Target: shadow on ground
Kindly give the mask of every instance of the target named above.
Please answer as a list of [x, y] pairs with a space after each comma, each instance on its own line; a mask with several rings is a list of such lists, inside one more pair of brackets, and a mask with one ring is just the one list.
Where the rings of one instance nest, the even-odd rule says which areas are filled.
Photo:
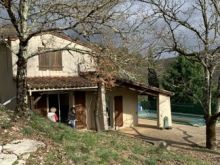
[[[165, 141], [168, 145], [174, 148], [185, 150], [197, 151], [198, 152], [204, 153], [204, 152], [213, 154], [218, 155], [220, 155], [220, 146], [218, 145], [218, 150], [216, 151], [209, 150], [205, 148], [205, 144], [198, 144], [198, 143], [191, 140], [193, 137], [193, 135], [192, 135], [185, 130], [180, 128], [174, 128], [182, 132], [182, 142], [179, 141], [175, 139], [175, 136], [172, 140], [171, 137], [169, 140], [164, 138], [160, 137], [159, 132], [157, 136], [158, 137], [151, 137], [146, 135], [146, 134], [147, 133], [143, 134], [135, 127], [130, 128], [132, 129], [133, 133], [124, 132], [122, 133], [137, 138], [138, 138], [143, 140], [151, 144], [158, 145], [161, 141]], [[160, 129], [153, 125], [140, 124], [136, 127], [143, 128], [148, 128], [157, 130], [161, 130]], [[220, 142], [218, 139], [217, 144], [219, 144], [220, 144]], [[205, 137], [204, 138], [205, 140]]]

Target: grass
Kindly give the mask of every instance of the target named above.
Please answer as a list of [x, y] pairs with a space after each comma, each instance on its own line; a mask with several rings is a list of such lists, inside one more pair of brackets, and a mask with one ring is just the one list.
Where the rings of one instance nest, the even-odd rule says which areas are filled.
[[12, 113], [8, 112], [9, 113], [2, 113], [7, 111], [6, 108], [0, 105], [0, 113], [1, 111], [0, 116], [0, 128], [3, 129], [7, 129], [11, 128], [12, 124], [11, 126], [11, 121]]
[[[66, 125], [57, 123], [53, 123], [44, 118], [38, 116], [33, 114], [28, 122], [22, 124], [20, 131], [22, 136], [30, 138], [40, 139], [47, 144], [47, 148], [40, 150], [32, 155], [28, 160], [27, 164], [41, 164], [38, 162], [43, 162], [43, 164], [50, 164], [52, 165], [57, 164], [61, 165], [68, 164], [87, 164], [91, 165], [100, 164], [120, 164], [124, 165], [143, 164], [151, 164], [149, 165], [159, 164], [208, 164], [207, 162], [201, 161], [191, 157], [187, 155], [178, 155], [174, 152], [160, 149], [141, 140], [128, 137], [120, 134], [114, 131], [102, 132], [80, 131], [74, 130]], [[1, 115], [1, 109], [0, 111], [0, 117]]]

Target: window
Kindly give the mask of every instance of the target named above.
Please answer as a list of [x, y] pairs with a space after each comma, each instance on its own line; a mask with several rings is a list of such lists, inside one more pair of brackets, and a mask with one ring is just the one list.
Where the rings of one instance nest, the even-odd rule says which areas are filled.
[[[62, 70], [62, 55], [61, 51], [57, 51], [53, 52], [49, 52], [45, 53], [39, 55], [39, 70], [52, 70], [57, 71]], [[42, 48], [39, 48], [39, 50], [42, 50]]]

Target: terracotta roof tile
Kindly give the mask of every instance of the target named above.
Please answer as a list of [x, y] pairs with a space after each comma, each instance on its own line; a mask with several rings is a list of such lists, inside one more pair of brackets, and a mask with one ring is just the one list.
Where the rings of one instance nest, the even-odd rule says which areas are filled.
[[96, 87], [96, 84], [93, 82], [92, 82], [89, 80], [82, 77], [30, 77], [28, 78], [27, 79], [28, 89], [54, 89], [67, 88], [71, 88], [88, 87]]

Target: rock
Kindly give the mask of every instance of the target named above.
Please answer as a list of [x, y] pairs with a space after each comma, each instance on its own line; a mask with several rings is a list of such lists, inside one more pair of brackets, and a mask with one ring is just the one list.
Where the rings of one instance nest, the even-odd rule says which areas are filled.
[[169, 146], [167, 146], [166, 150], [169, 151], [171, 151], [171, 147]]
[[25, 165], [26, 164], [26, 160], [30, 157], [30, 153], [27, 153], [23, 155], [19, 158], [17, 165]]
[[20, 129], [17, 127], [12, 127], [11, 129], [14, 131], [18, 131]]
[[25, 153], [27, 154], [22, 155], [21, 159], [26, 160], [30, 157], [30, 153]]
[[18, 165], [25, 165], [26, 163], [26, 161], [29, 157], [31, 152], [35, 152], [38, 148], [43, 147], [45, 147], [45, 144], [41, 142], [36, 141], [34, 140], [24, 139], [22, 140], [16, 140], [3, 146], [0, 146], [0, 165], [11, 165], [15, 163]]
[[170, 150], [170, 148], [166, 142], [164, 141], [160, 141], [158, 145], [159, 148], [164, 149]]
[[165, 141], [160, 141], [158, 146], [161, 148], [166, 148], [167, 144]]
[[25, 165], [26, 164], [26, 160], [20, 160], [16, 161], [19, 162], [15, 165]]
[[13, 153], [19, 156], [25, 153], [29, 153], [34, 152], [39, 148], [41, 147], [45, 147], [45, 144], [41, 142], [36, 141], [34, 140], [24, 139], [22, 140], [17, 140], [13, 141], [10, 143], [3, 146], [3, 149], [4, 153]]
[[17, 156], [14, 154], [7, 154], [1, 153], [0, 156], [0, 164], [3, 165], [11, 165], [17, 160]]

